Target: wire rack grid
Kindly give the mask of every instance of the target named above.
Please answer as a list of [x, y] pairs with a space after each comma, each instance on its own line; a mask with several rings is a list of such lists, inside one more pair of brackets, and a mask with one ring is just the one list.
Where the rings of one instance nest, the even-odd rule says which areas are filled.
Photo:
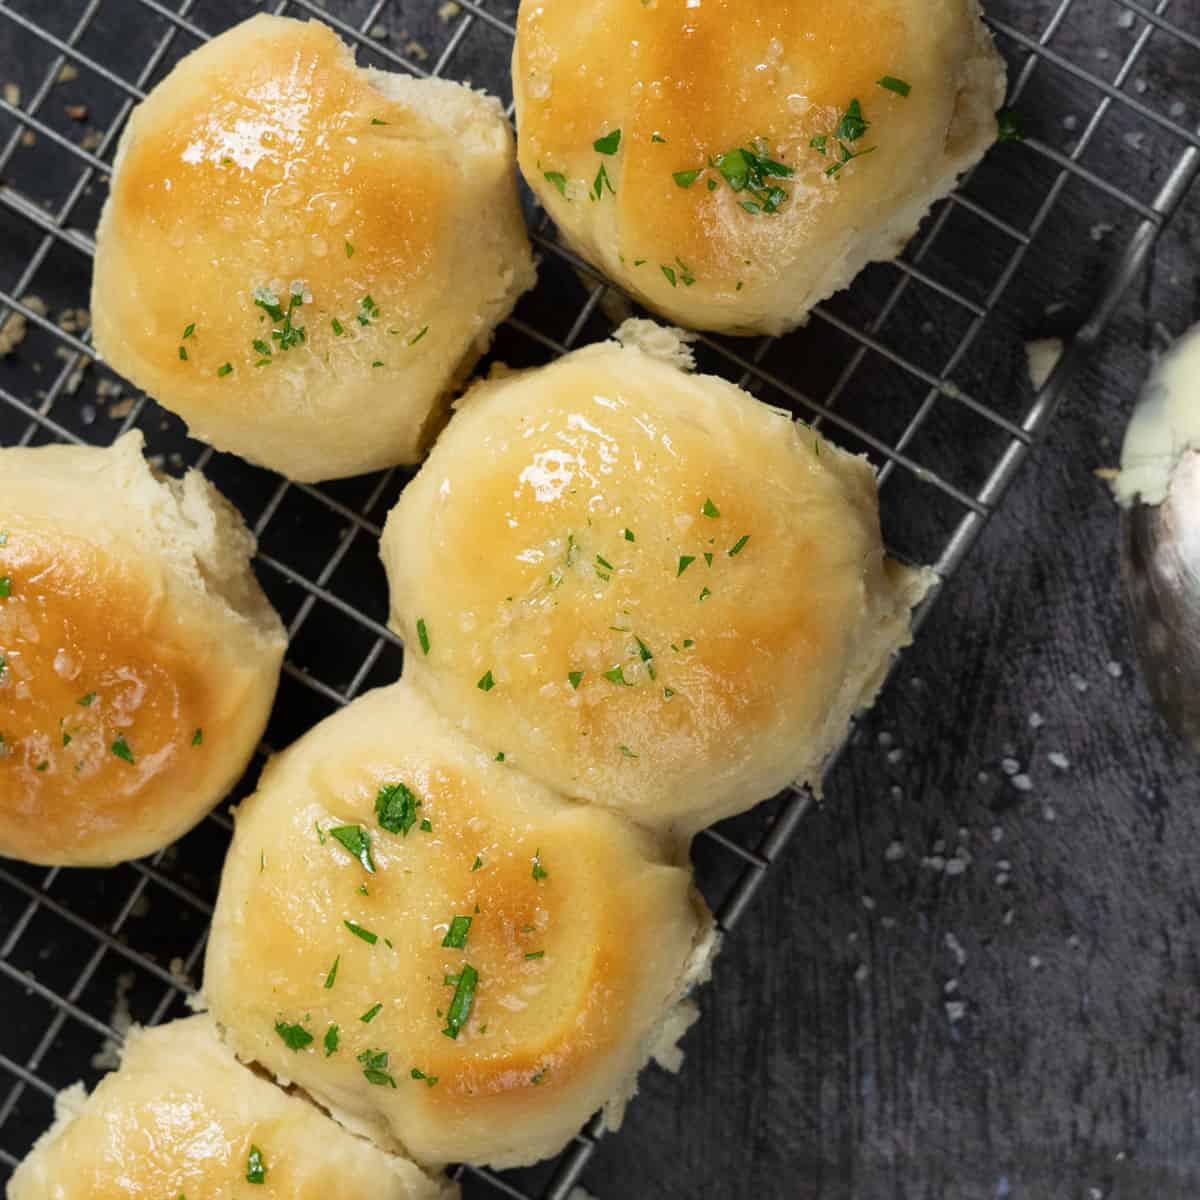
[[[808, 327], [784, 339], [699, 339], [699, 364], [800, 415], [877, 463], [886, 540], [900, 558], [933, 563], [944, 582], [960, 565], [1051, 417], [1067, 383], [1151, 252], [1155, 237], [1186, 195], [1200, 167], [1200, 138], [1187, 121], [1185, 84], [1200, 68], [1200, 16], [1181, 0], [994, 0], [988, 17], [1010, 65], [1010, 104], [1035, 117], [1021, 146], [999, 146], [935, 211], [898, 263], [869, 268], [850, 290], [819, 307]], [[36, 0], [0, 0], [0, 444], [106, 443], [136, 425], [166, 468], [201, 467], [243, 510], [259, 538], [258, 575], [288, 624], [292, 640], [278, 707], [258, 757], [232, 798], [248, 794], [267, 755], [361, 692], [398, 676], [403, 648], [386, 626], [386, 593], [374, 546], [384, 516], [410, 474], [404, 470], [317, 487], [287, 482], [188, 439], [180, 423], [93, 362], [86, 309], [94, 227], [121, 127], [133, 107], [185, 52], [257, 9], [251, 0], [96, 0], [49, 6]], [[150, 1024], [182, 1014], [196, 977], [231, 821], [220, 809], [173, 848], [101, 874], [0, 864], [0, 1112], [0, 1182], [50, 1121], [54, 1092], [80, 1076], [95, 1080], [131, 1019]], [[516, 4], [493, 1], [283, 0], [270, 11], [326, 19], [374, 66], [473, 82], [512, 102], [507, 74]], [[543, 279], [499, 333], [493, 356], [517, 365], [541, 362], [608, 333], [626, 301], [558, 244], [543, 215], [526, 196]], [[813, 800], [796, 789], [702, 836], [694, 850], [699, 881], [726, 932], [734, 929]], [[458, 1167], [466, 1195], [563, 1200], [583, 1175], [601, 1129], [595, 1118], [556, 1161], [506, 1175]], [[1035, 391], [1024, 369], [1023, 342], [1032, 336], [1063, 336], [1067, 349], [1048, 380]]]

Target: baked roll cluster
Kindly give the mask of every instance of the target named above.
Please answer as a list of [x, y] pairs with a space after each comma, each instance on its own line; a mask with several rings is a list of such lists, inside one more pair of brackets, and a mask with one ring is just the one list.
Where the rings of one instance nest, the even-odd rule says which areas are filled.
[[102, 866], [154, 852], [182, 835], [227, 794], [247, 766], [268, 721], [287, 641], [282, 625], [249, 567], [255, 541], [232, 506], [196, 471], [179, 481], [156, 479], [142, 456], [142, 435], [134, 431], [108, 449], [61, 446], [0, 449], [0, 854], [43, 864]]
[[104, 360], [185, 420], [194, 435], [297, 480], [323, 480], [416, 461], [438, 424], [443, 401], [465, 376], [535, 274], [514, 187], [512, 133], [497, 100], [445, 80], [421, 80], [355, 67], [352, 53], [323, 24], [260, 15], [219, 36], [182, 60], [131, 117], [118, 147], [110, 194], [100, 222], [91, 306], [96, 347]]
[[[724, 380], [697, 374], [685, 333], [640, 321], [539, 371], [496, 371], [469, 391], [387, 521], [382, 540], [393, 626], [407, 643], [403, 681], [360, 698], [273, 760], [237, 818], [206, 952], [207, 1015], [130, 1036], [121, 1068], [86, 1098], [64, 1094], [58, 1121], [15, 1174], [9, 1196], [230, 1196], [435, 1198], [458, 1190], [424, 1172], [455, 1161], [509, 1168], [555, 1154], [597, 1108], [615, 1126], [648, 1058], [674, 1063], [718, 939], [685, 863], [690, 836], [796, 782], [814, 784], [853, 713], [871, 702], [933, 576], [886, 558], [871, 466]], [[497, 102], [458, 85], [364, 71], [326, 26], [259, 15], [185, 58], [135, 112], [122, 139], [98, 236], [92, 308], [99, 352], [209, 441], [298, 480], [324, 480], [420, 459], [492, 332], [535, 276], [515, 193], [513, 136]], [[972, 1], [744, 4], [726, 0], [541, 0], [521, 5], [514, 69], [522, 171], [571, 244], [650, 308], [689, 326], [744, 333], [787, 329], [870, 260], [897, 253], [927, 208], [988, 143], [1003, 73]], [[276, 687], [287, 638], [249, 568], [255, 542], [232, 508], [194, 471], [179, 483], [155, 478], [132, 434], [109, 449], [0, 450], [0, 853], [42, 863], [99, 865], [154, 851], [185, 831], [233, 785], [259, 743]]]
[[387, 521], [381, 547], [391, 587], [392, 624], [409, 646], [406, 676], [473, 739], [565, 795], [614, 808], [645, 825], [686, 835], [772, 795], [791, 781], [814, 782], [853, 712], [871, 703], [893, 651], [909, 642], [910, 612], [929, 578], [885, 558], [880, 537], [874, 477], [870, 465], [720, 378], [689, 373], [687, 347], [673, 332], [637, 320], [622, 327], [614, 341], [585, 348], [539, 370], [499, 376], [475, 386]]
[[995, 110], [1003, 99], [1004, 69], [974, 0], [874, 0], [854, 5], [808, 0], [526, 0], [518, 15], [513, 74], [523, 174], [570, 246], [643, 304], [678, 325], [743, 334], [784, 332], [802, 322], [813, 305], [846, 285], [869, 262], [894, 258], [929, 209], [996, 138]]

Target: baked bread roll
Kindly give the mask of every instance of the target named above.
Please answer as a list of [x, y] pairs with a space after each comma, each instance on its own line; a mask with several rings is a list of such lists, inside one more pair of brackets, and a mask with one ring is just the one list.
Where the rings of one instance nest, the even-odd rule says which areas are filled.
[[393, 1142], [417, 1162], [520, 1165], [557, 1152], [599, 1106], [620, 1105], [632, 1091], [636, 1072], [660, 1043], [664, 1021], [678, 1034], [675, 1005], [707, 963], [713, 926], [684, 869], [665, 862], [650, 835], [600, 809], [571, 805], [459, 736], [405, 683], [369, 694], [319, 726], [269, 765], [258, 792], [240, 807], [207, 948], [205, 994], [237, 1055], [299, 1085], [351, 1128]]
[[155, 479], [142, 456], [142, 434], [133, 431], [109, 449], [58, 446], [0, 449], [0, 854], [45, 864], [101, 866], [151, 853], [182, 835], [227, 794], [247, 765], [266, 726], [286, 646], [286, 633], [249, 568], [255, 541], [235, 511], [197, 471], [179, 481]]
[[625, 342], [593, 345], [538, 370], [500, 376], [473, 388], [386, 522], [381, 549], [391, 588], [391, 625], [407, 640], [406, 676], [473, 740], [566, 795], [619, 809], [640, 822], [685, 834], [756, 803], [794, 780], [814, 782], [854, 711], [871, 703], [893, 651], [909, 642], [909, 612], [928, 579], [884, 558], [872, 467], [720, 378], [684, 373], [687, 353], [673, 331], [635, 320], [618, 331]]
[[351, 53], [324, 24], [259, 15], [211, 41], [182, 60], [133, 113], [118, 148], [108, 202], [100, 220], [91, 306], [96, 347], [107, 362], [188, 422], [194, 435], [300, 481], [337, 478], [418, 459], [445, 395], [459, 384], [535, 274], [516, 196], [512, 131], [497, 101], [447, 80], [420, 80], [356, 67]]
[[525, 0], [520, 9], [513, 69], [521, 170], [571, 247], [651, 309], [684, 326], [742, 334], [783, 332], [802, 322], [813, 305], [848, 284], [867, 263], [897, 256], [927, 211], [996, 138], [994, 111], [1003, 98], [1004, 68], [973, 0], [867, 0], [866, 4], [773, 0]]
[[151, 1029], [133, 1029], [128, 1036], [119, 1070], [103, 1079], [89, 1098], [79, 1084], [59, 1095], [56, 1122], [17, 1169], [6, 1191], [10, 1200], [174, 1200], [178, 1197], [253, 1197], [264, 1200], [452, 1200], [459, 1191], [449, 1180], [429, 1178], [411, 1163], [387, 1153], [342, 1130], [305, 1099], [287, 1093], [241, 1065], [219, 1039], [210, 1016], [198, 1016]]

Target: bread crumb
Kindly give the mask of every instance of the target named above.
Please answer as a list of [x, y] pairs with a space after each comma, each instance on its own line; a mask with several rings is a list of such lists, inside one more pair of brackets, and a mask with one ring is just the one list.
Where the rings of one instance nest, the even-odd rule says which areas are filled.
[[447, 24], [462, 12], [461, 5], [454, 0], [447, 0], [438, 8], [438, 16], [443, 24]]
[[1040, 390], [1053, 372], [1063, 354], [1064, 344], [1060, 338], [1047, 338], [1025, 342], [1028, 375], [1036, 391]]
[[955, 1000], [945, 1002], [944, 1008], [948, 1019], [951, 1024], [955, 1024], [964, 1019], [966, 1011], [966, 1003], [963, 1001]]
[[36, 136], [32, 130], [26, 130], [21, 136], [21, 144], [25, 147], [33, 147], [36, 143]]
[[9, 315], [6, 321], [0, 327], [0, 358], [8, 357], [24, 340], [27, 332], [27, 321], [23, 314], [13, 311]]
[[91, 1059], [91, 1066], [97, 1070], [114, 1070], [119, 1066], [121, 1045], [133, 1022], [127, 996], [134, 986], [135, 978], [134, 972], [123, 972], [118, 975], [115, 988], [114, 1005], [109, 1024], [120, 1040], [105, 1037], [100, 1050]]
[[413, 59], [418, 62], [425, 62], [430, 56], [429, 52], [422, 43], [414, 39], [410, 39], [404, 46], [404, 53]]
[[64, 106], [67, 116], [76, 121], [81, 122], [87, 120], [88, 112], [87, 106], [80, 104], [73, 104]]
[[81, 140], [80, 144], [82, 149], [89, 151], [95, 150], [101, 145], [103, 138], [101, 132], [93, 127], [88, 129]]
[[117, 420], [122, 419], [130, 414], [134, 406], [134, 401], [132, 397], [128, 397], [109, 406], [106, 414], [110, 419]]
[[56, 83], [61, 85], [73, 81], [78, 78], [79, 71], [73, 64], [68, 62], [63, 64], [57, 75]]
[[376, 40], [382, 40], [388, 37], [388, 28], [379, 22], [369, 30], [369, 37]]
[[21, 88], [14, 82], [6, 82], [3, 86], [3, 93], [5, 101], [11, 106], [16, 107], [20, 105], [21, 95]]
[[72, 333], [80, 333], [86, 330], [91, 322], [90, 312], [85, 308], [66, 308], [60, 314], [56, 322], [57, 326], [65, 332]]

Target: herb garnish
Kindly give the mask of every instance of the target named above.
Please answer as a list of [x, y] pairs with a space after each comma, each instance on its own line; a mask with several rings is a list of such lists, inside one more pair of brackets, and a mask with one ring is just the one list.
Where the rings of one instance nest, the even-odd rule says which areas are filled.
[[707, 498], [702, 508], [702, 513], [705, 517], [714, 518], [720, 517], [720, 511], [714, 504], [710, 498]]
[[545, 951], [543, 950], [537, 950], [539, 951], [529, 952], [524, 955], [525, 960], [537, 960], [544, 957]]
[[337, 977], [338, 970], [340, 963], [340, 953], [333, 962], [327, 973], [323, 987], [327, 990], [333, 987]]
[[0, 598], [9, 598], [11, 595], [11, 578], [6, 575], [0, 577]]
[[877, 86], [893, 92], [897, 94], [903, 98], [907, 98], [911, 92], [911, 85], [906, 81], [889, 75], [885, 75], [877, 81]]
[[1021, 115], [1012, 109], [1005, 108], [996, 112], [997, 130], [997, 141], [1004, 142], [1015, 142], [1025, 140], [1024, 121]]
[[471, 916], [454, 916], [442, 943], [443, 947], [460, 949], [465, 947], [472, 921]]
[[344, 920], [344, 925], [352, 934], [371, 945], [377, 944], [378, 939], [378, 935], [366, 929], [353, 920]]
[[387, 1070], [389, 1063], [389, 1056], [387, 1051], [373, 1051], [368, 1049], [358, 1055], [357, 1060], [364, 1068], [363, 1073], [366, 1080], [374, 1085], [396, 1087], [395, 1081]]
[[477, 855], [471, 869], [473, 872], [479, 870], [483, 865], [481, 856]]
[[555, 172], [544, 172], [544, 176], [547, 181], [554, 185], [562, 196], [566, 197], [566, 177], [560, 172]]
[[616, 154], [621, 140], [621, 130], [617, 129], [598, 139], [594, 143], [594, 148], [598, 153], [610, 156]]
[[224, 378], [233, 372], [233, 367], [230, 362], [226, 362], [217, 369], [216, 374], [218, 378]]
[[549, 873], [541, 866], [540, 847], [535, 850], [532, 862], [532, 870], [531, 874], [534, 881], [539, 882], [547, 878]]
[[579, 671], [573, 671], [568, 673], [568, 680], [571, 686], [575, 690], [577, 690], [581, 682], [585, 672]]
[[134, 756], [125, 738], [124, 734], [120, 734], [111, 745], [111, 751], [113, 755], [132, 765], [135, 763]]
[[203, 729], [199, 726], [194, 732], [191, 742], [192, 747], [200, 746], [203, 741]]
[[619, 749], [623, 756], [635, 759], [640, 756], [632, 750], [626, 744], [620, 744]]
[[262, 1152], [258, 1147], [252, 1144], [249, 1151], [247, 1162], [246, 1182], [260, 1185], [265, 1183], [267, 1168]]
[[425, 619], [419, 618], [416, 625], [419, 643], [424, 654], [428, 655], [430, 648], [430, 642]]
[[615, 194], [615, 190], [607, 173], [606, 166], [602, 163], [595, 178], [592, 191], [596, 200], [602, 199], [604, 188], [607, 187], [610, 193]]
[[378, 318], [381, 311], [368, 293], [360, 300], [360, 311], [357, 317], [359, 324], [365, 327], [369, 325], [371, 321]]
[[677, 572], [677, 578], [681, 576], [695, 560], [695, 556], [689, 556], [685, 555], [679, 557]]
[[300, 1051], [309, 1046], [314, 1040], [313, 1035], [299, 1024], [289, 1024], [283, 1021], [277, 1021], [274, 1027], [275, 1031], [287, 1047], [294, 1051]]
[[469, 1019], [474, 1000], [474, 996], [478, 981], [478, 971], [468, 964], [464, 964], [458, 977], [455, 991], [446, 1016], [446, 1027], [442, 1030], [443, 1034], [453, 1039], [457, 1039], [459, 1033]]
[[76, 701], [77, 705], [85, 707], [90, 707], [96, 698], [96, 692], [89, 692]]
[[479, 681], [476, 686], [480, 691], [489, 692], [494, 688], [495, 684], [492, 672], [490, 668]]
[[380, 788], [375, 801], [375, 809], [379, 825], [389, 832], [406, 836], [409, 831], [417, 821], [416, 809], [421, 803], [404, 783], [387, 784]]
[[382, 1010], [383, 1006], [382, 1002], [377, 1002], [361, 1015], [359, 1019], [361, 1023], [370, 1023], [378, 1014]]
[[424, 1080], [429, 1087], [435, 1086], [438, 1081], [438, 1076], [431, 1075], [427, 1075], [418, 1068], [414, 1067], [411, 1070], [410, 1075], [413, 1080]]
[[353, 857], [357, 859], [368, 873], [375, 873], [376, 869], [371, 856], [369, 832], [360, 826], [342, 826], [330, 829], [328, 833], [340, 843]]
[[750, 535], [742, 535], [734, 545], [727, 553], [731, 557], [738, 555], [750, 539]]
[[335, 1023], [331, 1023], [327, 1029], [323, 1039], [323, 1043], [326, 1057], [330, 1056], [338, 1049], [339, 1041], [339, 1026]]

